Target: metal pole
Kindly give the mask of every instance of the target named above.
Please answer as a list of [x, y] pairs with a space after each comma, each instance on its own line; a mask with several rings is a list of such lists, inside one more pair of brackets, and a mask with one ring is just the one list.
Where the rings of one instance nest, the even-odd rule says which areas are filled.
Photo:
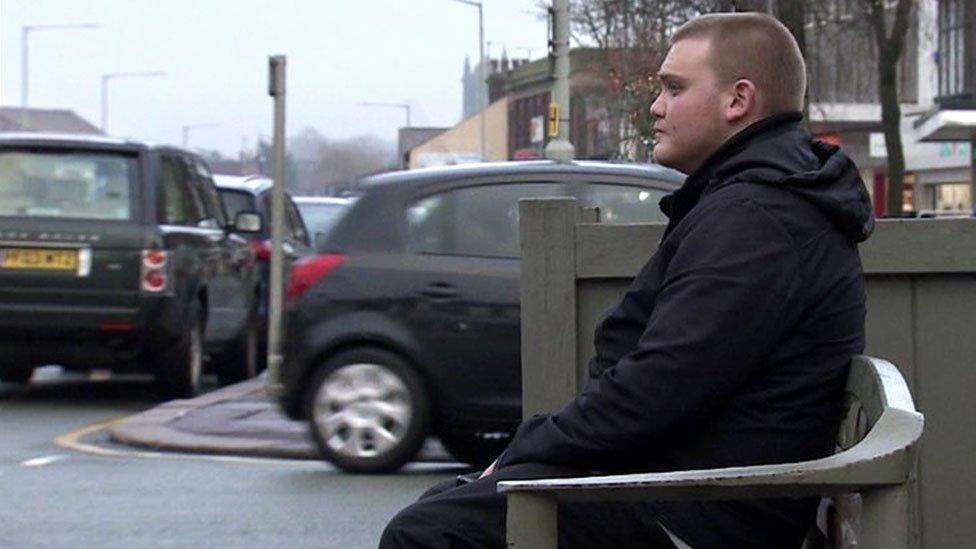
[[483, 12], [483, 5], [480, 1], [477, 5], [479, 25], [479, 58], [481, 63], [479, 89], [479, 95], [481, 104], [480, 123], [480, 155], [482, 161], [487, 161], [486, 148], [486, 118], [488, 102], [487, 91], [487, 70], [484, 52], [484, 35]]
[[570, 107], [570, 98], [569, 77], [570, 73], [569, 30], [569, 0], [553, 0], [553, 36], [555, 63], [554, 61], [552, 96], [550, 111], [557, 113], [558, 126], [556, 134], [552, 136], [544, 151], [546, 158], [566, 163], [574, 158], [574, 148], [569, 139]]
[[406, 127], [411, 127], [411, 108], [409, 104], [405, 104], [404, 106], [406, 113]]
[[484, 35], [483, 10], [483, 3], [479, 1], [469, 0], [455, 0], [453, 1], [478, 8], [479, 40], [479, 59], [480, 63], [479, 76], [480, 81], [478, 87], [480, 138], [479, 147], [482, 162], [487, 160], [486, 147], [486, 112], [488, 104], [487, 83], [487, 66], [484, 48], [485, 44]]
[[22, 31], [21, 42], [21, 51], [22, 55], [21, 64], [21, 125], [23, 130], [27, 130], [28, 89], [28, 80], [29, 68], [28, 70], [29, 57], [28, 50], [30, 26], [23, 26], [21, 30]]
[[182, 145], [184, 148], [188, 147], [189, 141], [189, 136], [190, 130], [194, 129], [203, 128], [209, 128], [218, 127], [221, 125], [217, 123], [203, 123], [201, 124], [191, 124], [182, 126]]
[[269, 85], [269, 93], [274, 99], [273, 170], [271, 229], [272, 250], [270, 279], [268, 351], [268, 392], [273, 395], [279, 394], [281, 389], [280, 374], [280, 366], [283, 360], [281, 345], [283, 337], [282, 312], [284, 272], [282, 241], [283, 234], [285, 158], [285, 104], [286, 58], [283, 54], [269, 57], [270, 80]]
[[108, 130], [107, 126], [108, 122], [108, 81], [111, 75], [102, 75], [101, 82], [101, 128], [104, 133], [108, 135]]
[[[130, 77], [151, 77], [164, 76], [167, 74], [162, 71], [143, 71], [139, 72], [106, 73], [102, 75], [101, 102], [101, 128], [104, 133], [108, 134], [108, 113], [109, 109], [108, 100], [108, 85], [110, 80], [115, 78]], [[184, 133], [184, 146], [186, 138]]]
[[90, 29], [101, 28], [98, 24], [87, 23], [87, 24], [26, 25], [21, 27], [21, 124], [24, 130], [27, 130], [29, 99], [28, 100], [29, 64], [29, 32], [36, 30], [42, 31], [47, 30], [67, 30]]

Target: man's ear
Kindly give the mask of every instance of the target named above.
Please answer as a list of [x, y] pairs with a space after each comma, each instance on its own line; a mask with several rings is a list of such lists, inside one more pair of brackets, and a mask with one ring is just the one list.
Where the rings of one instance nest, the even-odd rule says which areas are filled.
[[728, 103], [726, 104], [725, 113], [727, 122], [733, 124], [740, 122], [753, 115], [757, 112], [756, 98], [756, 86], [751, 80], [745, 79], [739, 79], [732, 86]]

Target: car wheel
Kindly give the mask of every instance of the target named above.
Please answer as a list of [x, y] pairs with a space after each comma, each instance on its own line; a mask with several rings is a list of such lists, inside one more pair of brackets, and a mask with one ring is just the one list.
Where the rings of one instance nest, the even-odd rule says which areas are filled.
[[352, 472], [369, 473], [394, 471], [413, 459], [427, 436], [430, 412], [427, 392], [421, 379], [406, 361], [391, 352], [370, 348], [360, 348], [341, 352], [327, 359], [313, 375], [306, 399], [306, 411], [312, 435], [323, 457], [342, 469]]
[[0, 382], [23, 384], [29, 382], [33, 374], [33, 367], [15, 366], [0, 366]]
[[203, 352], [204, 340], [203, 336], [204, 320], [198, 305], [194, 305], [188, 316], [188, 321], [180, 338], [173, 346], [159, 354], [155, 361], [156, 381], [161, 394], [165, 398], [191, 398], [199, 394], [200, 390], [203, 367]]
[[487, 438], [477, 434], [463, 435], [453, 434], [440, 437], [441, 442], [445, 448], [457, 461], [479, 467], [484, 467], [492, 463], [506, 449], [511, 437], [497, 438]]
[[227, 385], [250, 379], [258, 374], [258, 361], [260, 337], [258, 332], [259, 326], [255, 317], [252, 313], [242, 334], [237, 337], [234, 341], [215, 358], [218, 381], [222, 385]]

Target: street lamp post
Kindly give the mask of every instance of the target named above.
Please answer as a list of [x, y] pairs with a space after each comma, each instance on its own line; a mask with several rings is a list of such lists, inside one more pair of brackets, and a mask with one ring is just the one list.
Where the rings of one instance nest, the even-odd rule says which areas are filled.
[[548, 132], [551, 138], [544, 151], [546, 158], [564, 162], [572, 161], [575, 149], [569, 140], [570, 108], [570, 83], [569, 16], [570, 0], [553, 0], [553, 41], [555, 61], [553, 65], [553, 80], [550, 110], [550, 125]]
[[103, 74], [101, 78], [101, 125], [102, 131], [108, 134], [108, 114], [109, 110], [108, 101], [108, 84], [110, 80], [114, 78], [133, 77], [151, 77], [164, 76], [166, 72], [158, 71], [151, 71], [149, 72], [135, 72], [113, 73]]
[[399, 108], [405, 110], [406, 120], [406, 127], [411, 127], [411, 106], [407, 103], [393, 103], [371, 102], [360, 102], [358, 105], [368, 107], [382, 107]]
[[487, 95], [486, 91], [487, 83], [486, 62], [484, 52], [484, 44], [483, 4], [479, 1], [469, 0], [453, 0], [453, 1], [478, 8], [479, 38], [479, 55], [480, 67], [479, 74], [480, 126], [480, 155], [482, 161], [486, 161], [486, 137], [485, 122], [487, 106]]
[[29, 75], [29, 41], [30, 33], [36, 31], [72, 30], [93, 29], [100, 28], [100, 25], [92, 23], [82, 24], [32, 25], [21, 26], [21, 125], [26, 128], [27, 120], [27, 111], [29, 104], [28, 97], [29, 85], [28, 87]]
[[217, 123], [202, 123], [200, 124], [191, 124], [182, 126], [182, 146], [187, 148], [189, 141], [189, 136], [190, 130], [204, 128], [208, 128], [217, 127], [221, 125]]
[[279, 395], [282, 389], [280, 374], [280, 368], [283, 358], [281, 344], [284, 334], [283, 318], [284, 276], [284, 253], [283, 249], [285, 201], [284, 188], [285, 183], [286, 141], [285, 133], [286, 97], [286, 72], [287, 58], [283, 55], [269, 56], [269, 94], [274, 100], [273, 133], [273, 175], [271, 227], [272, 252], [270, 270], [269, 319], [268, 332], [268, 374], [267, 391], [273, 396]]

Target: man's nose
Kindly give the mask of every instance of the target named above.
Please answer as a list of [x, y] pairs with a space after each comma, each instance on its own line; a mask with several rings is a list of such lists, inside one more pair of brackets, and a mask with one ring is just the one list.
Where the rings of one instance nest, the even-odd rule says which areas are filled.
[[662, 100], [663, 92], [660, 92], [657, 96], [652, 104], [650, 108], [650, 113], [657, 118], [662, 118], [665, 116], [664, 101]]

